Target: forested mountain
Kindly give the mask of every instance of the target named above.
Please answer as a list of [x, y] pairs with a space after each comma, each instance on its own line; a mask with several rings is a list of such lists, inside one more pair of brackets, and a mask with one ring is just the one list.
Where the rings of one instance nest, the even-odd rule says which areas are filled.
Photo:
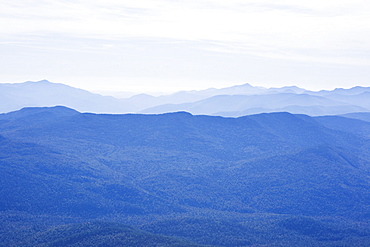
[[195, 115], [183, 112], [154, 115], [128, 114], [120, 115], [83, 113], [61, 106], [56, 107], [31, 108], [0, 115], [0, 230], [0, 243], [4, 246], [98, 246], [106, 245], [129, 246], [195, 246], [200, 245], [225, 246], [368, 246], [370, 242], [370, 134], [370, 122], [342, 117], [312, 117], [287, 113], [276, 113], [252, 115], [235, 118]]
[[370, 122], [370, 112], [356, 112], [352, 113], [344, 114], [342, 116], [350, 118], [357, 119], [365, 121]]

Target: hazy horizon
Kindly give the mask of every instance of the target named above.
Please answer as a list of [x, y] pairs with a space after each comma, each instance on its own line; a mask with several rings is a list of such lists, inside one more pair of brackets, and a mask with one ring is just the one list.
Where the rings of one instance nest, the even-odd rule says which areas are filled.
[[172, 2], [167, 0], [116, 1], [112, 0], [96, 3], [85, 1], [44, 1], [36, 3], [21, 0], [0, 3], [0, 50], [2, 54], [0, 62], [3, 71], [0, 82], [17, 82], [46, 79], [91, 91], [101, 91], [170, 92], [193, 89], [219, 88], [248, 83], [255, 86], [278, 87], [294, 85], [312, 90], [370, 86], [370, 59], [368, 45], [370, 41], [370, 3], [362, 0], [320, 1], [245, 1], [235, 0], [226, 2], [214, 0]]
[[0, 81], [0, 84], [19, 84], [27, 82], [32, 82], [47, 81], [53, 83], [59, 84], [63, 84], [75, 88], [85, 90], [90, 92], [107, 96], [111, 96], [130, 97], [134, 95], [142, 94], [146, 94], [154, 96], [167, 95], [179, 92], [186, 91], [199, 91], [213, 89], [221, 89], [233, 87], [238, 86], [242, 86], [248, 84], [253, 87], [258, 88], [269, 89], [291, 87], [296, 87], [310, 91], [314, 92], [325, 91], [332, 91], [336, 89], [350, 89], [356, 87], [366, 87], [368, 86], [357, 85], [353, 85], [346, 87], [317, 88], [314, 89], [310, 88], [301, 87], [296, 85], [268, 86], [264, 86], [256, 85], [249, 83], [241, 83], [230, 85], [214, 87], [213, 86], [209, 87], [203, 86], [205, 87], [195, 87], [193, 88], [189, 87], [179, 88], [171, 90], [164, 88], [160, 91], [144, 89], [142, 91], [136, 90], [138, 91], [132, 90], [113, 90], [105, 89], [107, 90], [101, 89], [91, 89], [72, 84], [68, 84], [63, 82], [59, 82], [53, 81], [46, 79], [40, 80], [30, 80], [22, 81], [18, 82], [18, 81], [14, 82], [10, 81]]

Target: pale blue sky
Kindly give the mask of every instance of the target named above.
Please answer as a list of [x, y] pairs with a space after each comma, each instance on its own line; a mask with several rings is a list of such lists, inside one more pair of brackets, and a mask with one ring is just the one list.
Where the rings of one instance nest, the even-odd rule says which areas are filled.
[[0, 54], [1, 82], [19, 82], [44, 79], [90, 90], [149, 91], [175, 91], [183, 89], [201, 89], [211, 87], [224, 87], [245, 83], [257, 86], [274, 87], [293, 85], [315, 90], [342, 87], [348, 88], [357, 85], [370, 86], [370, 2], [358, 0], [317, 1], [279, 0], [244, 1], [238, 0], [186, 0], [182, 1], [158, 0], [107, 0], [103, 1], [73, 0], [0, 0]]

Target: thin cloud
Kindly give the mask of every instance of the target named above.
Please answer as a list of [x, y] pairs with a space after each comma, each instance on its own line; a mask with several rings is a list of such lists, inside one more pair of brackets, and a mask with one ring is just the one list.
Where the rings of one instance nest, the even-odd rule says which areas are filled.
[[140, 50], [144, 43], [153, 43], [153, 49], [159, 49], [158, 43], [167, 43], [171, 46], [179, 42], [185, 47], [217, 53], [242, 54], [274, 59], [282, 59], [303, 62], [318, 62], [367, 66], [370, 62], [368, 45], [370, 41], [370, 2], [359, 0], [341, 0], [333, 1], [313, 0], [309, 1], [285, 0], [262, 0], [258, 1], [244, 0], [185, 0], [181, 1], [163, 0], [108, 0], [104, 1], [72, 0], [16, 0], [10, 1], [0, 0], [0, 37], [4, 43], [33, 48], [63, 51], [76, 51], [96, 53], [123, 54], [129, 50]]

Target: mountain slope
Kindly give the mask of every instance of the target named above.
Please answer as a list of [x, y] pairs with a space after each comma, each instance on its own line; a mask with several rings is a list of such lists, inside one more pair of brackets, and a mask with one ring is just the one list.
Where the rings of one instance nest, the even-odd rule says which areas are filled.
[[370, 122], [370, 113], [368, 112], [358, 112], [354, 113], [350, 113], [341, 115], [344, 117], [350, 118], [357, 119], [365, 121]]
[[72, 225], [65, 225], [37, 234], [31, 238], [24, 240], [19, 243], [23, 246], [104, 246], [130, 246], [135, 247], [154, 246], [173, 247], [171, 246], [182, 247], [201, 247], [201, 245], [197, 245], [193, 243], [159, 235], [156, 235], [116, 223], [96, 222], [92, 223], [88, 223]]
[[329, 95], [356, 95], [361, 94], [366, 92], [370, 92], [370, 87], [366, 87], [357, 86], [347, 89], [341, 88], [337, 88], [333, 90], [322, 90], [317, 92], [307, 91], [305, 92], [309, 94], [324, 96]]
[[[31, 214], [35, 217], [59, 217], [60, 225], [74, 223], [85, 223], [94, 220], [125, 223], [156, 234], [162, 234], [199, 244], [230, 246], [252, 245], [299, 246], [348, 246], [352, 243], [369, 244], [370, 188], [370, 139], [363, 130], [368, 127], [367, 122], [340, 117], [313, 117], [283, 113], [260, 114], [235, 118], [227, 118], [211, 116], [194, 116], [185, 112], [157, 115], [147, 115], [133, 114], [119, 115], [80, 113], [64, 107], [30, 108], [0, 116], [0, 166], [2, 177], [0, 181], [0, 212], [4, 229], [11, 229], [17, 219], [26, 236], [30, 236], [33, 228], [40, 238], [35, 243], [53, 243], [62, 239], [58, 237], [64, 228], [50, 232], [52, 225], [38, 227], [11, 215]], [[91, 241], [109, 241], [104, 236], [105, 229], [88, 238], [85, 243]], [[353, 123], [363, 126], [361, 131], [345, 130]], [[85, 225], [79, 225], [67, 234], [85, 229]], [[108, 234], [112, 239], [126, 241], [115, 234]]]
[[0, 84], [0, 112], [6, 112], [18, 110], [24, 107], [38, 107], [62, 105], [73, 108], [79, 111], [85, 112], [87, 111], [113, 113], [120, 113], [129, 111], [130, 106], [122, 104], [119, 100], [108, 96], [103, 96], [91, 93], [85, 90], [75, 88], [62, 84], [54, 83], [44, 80], [36, 82], [29, 82], [10, 84]]
[[178, 104], [170, 104], [153, 107], [143, 110], [142, 113], [155, 113], [155, 114], [168, 112], [185, 111], [195, 114], [230, 116], [239, 116], [268, 112], [277, 112], [286, 110], [290, 112], [299, 113], [310, 113], [310, 115], [333, 114], [339, 114], [357, 111], [366, 111], [367, 109], [359, 106], [332, 100], [320, 96], [316, 96], [305, 94], [280, 93], [278, 94], [249, 95], [219, 95], [202, 100], [190, 103]]
[[[369, 146], [366, 136], [357, 136], [350, 133], [334, 130], [321, 125], [314, 119], [307, 116], [282, 113], [255, 115], [232, 119], [204, 116], [193, 116], [187, 113], [178, 113], [159, 115], [111, 115], [77, 114], [62, 116], [56, 121], [47, 122], [39, 110], [34, 109], [35, 113], [32, 117], [32, 125], [13, 119], [15, 113], [9, 114], [9, 120], [2, 119], [0, 130], [4, 137], [15, 141], [3, 140], [2, 155], [9, 158], [3, 159], [3, 168], [6, 173], [10, 163], [19, 164], [17, 169], [8, 173], [20, 172], [18, 176], [31, 175], [24, 181], [32, 181], [33, 172], [43, 172], [44, 184], [55, 184], [54, 178], [60, 181], [73, 179], [68, 177], [72, 174], [85, 179], [75, 178], [74, 186], [81, 189], [81, 193], [86, 194], [86, 200], [100, 205], [100, 209], [115, 212], [118, 208], [134, 206], [139, 212], [148, 212], [162, 209], [167, 213], [184, 210], [179, 205], [200, 208], [207, 207], [219, 210], [241, 211], [246, 210], [269, 210], [263, 207], [244, 201], [243, 196], [234, 194], [239, 185], [226, 189], [228, 182], [224, 185], [214, 181], [214, 173], [222, 173], [221, 179], [230, 176], [237, 178], [241, 171], [229, 175], [225, 172], [244, 163], [262, 167], [262, 164], [286, 164], [292, 158], [301, 170], [294, 175], [306, 174], [306, 159], [299, 160], [298, 157], [307, 155], [326, 167], [332, 167], [331, 162], [324, 157], [346, 157], [342, 159], [336, 159], [342, 168], [342, 173], [332, 174], [333, 178], [350, 173], [345, 169], [353, 169], [352, 164], [356, 164], [356, 175], [359, 185], [368, 179], [360, 177], [369, 170], [363, 164], [367, 158], [365, 151]], [[227, 208], [207, 198], [214, 197], [229, 198]], [[259, 177], [277, 173], [268, 171], [268, 167], [261, 170]], [[324, 205], [317, 207], [317, 212], [329, 214]], [[103, 201], [107, 199], [113, 200], [117, 206], [111, 207]], [[35, 165], [21, 169], [26, 160]], [[11, 178], [4, 192], [14, 187]], [[110, 193], [101, 198], [98, 194], [117, 190], [109, 197]], [[312, 182], [308, 181], [302, 184], [301, 191]], [[355, 161], [347, 162], [352, 159], [349, 154], [357, 154]], [[328, 151], [323, 154], [318, 153], [317, 148]], [[123, 201], [128, 195], [132, 195], [132, 200]], [[304, 207], [295, 212], [307, 213]], [[168, 208], [163, 205], [169, 201], [173, 202]], [[350, 213], [352, 209], [348, 208], [343, 212]], [[35, 143], [28, 147], [25, 142]], [[71, 202], [66, 200], [66, 209]], [[347, 119], [338, 118], [339, 123]], [[22, 154], [19, 150], [29, 150]], [[33, 188], [29, 183], [25, 188]], [[119, 193], [129, 193], [122, 197]], [[245, 174], [240, 180], [249, 177]], [[8, 193], [15, 196], [21, 193]], [[318, 182], [318, 189], [323, 185]], [[35, 186], [35, 191], [42, 189]], [[286, 197], [283, 192], [279, 197]], [[27, 192], [28, 197], [34, 195]], [[289, 196], [288, 201], [294, 203]], [[283, 173], [277, 179], [282, 179]], [[48, 161], [43, 163], [39, 159]], [[154, 203], [159, 206], [153, 208]]]
[[[353, 119], [351, 118], [343, 119], [343, 117], [335, 116], [323, 116], [319, 117], [314, 118], [323, 125], [329, 128], [345, 132], [349, 132], [353, 134], [367, 138], [370, 138], [370, 123], [367, 121], [354, 118]], [[359, 116], [356, 113], [355, 116]], [[364, 115], [359, 115], [362, 116]]]

